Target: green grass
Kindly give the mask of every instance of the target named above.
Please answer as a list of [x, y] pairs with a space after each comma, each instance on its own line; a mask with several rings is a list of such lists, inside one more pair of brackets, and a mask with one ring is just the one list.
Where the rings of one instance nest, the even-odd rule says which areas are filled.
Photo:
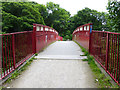
[[3, 87], [1, 85], [0, 90], [2, 90]]
[[35, 56], [39, 55], [37, 54], [39, 53], [35, 53]]
[[83, 56], [87, 56], [87, 59], [83, 59], [83, 61], [88, 61], [88, 63], [94, 75], [95, 80], [96, 84], [97, 82], [98, 88], [120, 88], [117, 84], [114, 86], [110, 83], [110, 77], [106, 77], [101, 71], [97, 65], [96, 65], [94, 57], [90, 55], [88, 51], [84, 48], [81, 46], [80, 47], [79, 43], [75, 42], [77, 41], [73, 41], [77, 44], [78, 44], [79, 46], [82, 50], [83, 53], [84, 51], [84, 55], [80, 55]]

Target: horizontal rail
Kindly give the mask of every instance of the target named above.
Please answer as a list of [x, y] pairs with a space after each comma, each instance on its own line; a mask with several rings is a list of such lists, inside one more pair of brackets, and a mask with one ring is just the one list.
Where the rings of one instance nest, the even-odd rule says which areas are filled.
[[94, 31], [94, 30], [91, 32], [97, 32], [101, 33], [105, 32], [103, 33], [115, 34], [120, 35], [120, 33], [113, 32], [105, 31]]
[[32, 32], [34, 31], [24, 31], [22, 32], [17, 32], [5, 34], [0, 34], [0, 36], [11, 35], [24, 33]]

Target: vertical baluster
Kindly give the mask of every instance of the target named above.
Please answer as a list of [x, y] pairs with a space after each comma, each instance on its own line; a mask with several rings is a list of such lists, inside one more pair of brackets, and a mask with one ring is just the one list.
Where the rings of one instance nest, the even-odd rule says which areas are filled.
[[12, 52], [13, 56], [13, 66], [15, 70], [16, 68], [15, 62], [16, 64], [15, 57], [15, 38], [13, 33], [12, 38], [12, 48], [13, 54]]
[[115, 58], [114, 63], [114, 79], [116, 75], [115, 76], [116, 72], [115, 74], [116, 70], [116, 51], [117, 45], [116, 47], [117, 41], [117, 35], [114, 36], [115, 40], [114, 45], [115, 43], [115, 50], [114, 48], [115, 52], [115, 56], [114, 54], [115, 57], [114, 60]]
[[[3, 60], [2, 64], [4, 75], [5, 77], [5, 63], [4, 58], [5, 60], [4, 53], [4, 45], [3, 47], [4, 43], [3, 45], [4, 42], [3, 41], [5, 37], [5, 36], [2, 35], [2, 60]], [[1, 75], [2, 75], [2, 74], [1, 73]]]
[[4, 38], [5, 44], [5, 53], [6, 65], [6, 72], [8, 75], [7, 64], [7, 52], [6, 50], [7, 46], [6, 48], [7, 41], [6, 43], [6, 38]]
[[106, 59], [105, 66], [106, 64], [105, 68], [106, 66], [106, 72], [108, 69], [108, 60], [109, 48], [109, 33], [107, 33], [107, 37], [106, 44]]
[[7, 47], [8, 55], [8, 59], [9, 71], [10, 73], [10, 65], [9, 54], [9, 46], [8, 39], [8, 35], [7, 38]]
[[[119, 61], [118, 63], [119, 53], [119, 34], [116, 41], [117, 41], [117, 62], [116, 69], [116, 79], [118, 82], [119, 76], [119, 75], [118, 76], [117, 74], [119, 74], [118, 72], [118, 65]], [[116, 36], [117, 36], [117, 35], [116, 34]], [[120, 71], [119, 70], [119, 72], [120, 72]]]

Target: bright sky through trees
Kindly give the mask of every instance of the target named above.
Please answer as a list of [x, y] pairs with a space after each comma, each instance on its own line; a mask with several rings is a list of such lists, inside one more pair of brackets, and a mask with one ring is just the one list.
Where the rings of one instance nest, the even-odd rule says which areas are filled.
[[40, 4], [44, 4], [44, 6], [47, 2], [51, 2], [50, 1], [60, 5], [60, 7], [64, 8], [65, 9], [70, 12], [72, 16], [75, 14], [77, 14], [77, 11], [84, 9], [86, 7], [91, 8], [89, 9], [94, 9], [101, 12], [107, 12], [106, 8], [108, 1], [109, 0], [29, 0], [31, 1], [35, 1]]

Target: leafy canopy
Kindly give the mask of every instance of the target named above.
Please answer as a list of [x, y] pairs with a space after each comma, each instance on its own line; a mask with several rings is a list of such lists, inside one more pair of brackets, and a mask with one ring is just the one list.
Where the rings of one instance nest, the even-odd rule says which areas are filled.
[[77, 14], [71, 17], [71, 16], [70, 12], [60, 7], [59, 5], [52, 2], [48, 2], [46, 5], [35, 3], [37, 2], [3, 2], [2, 5], [2, 17], [3, 15], [2, 22], [2, 28], [3, 32], [9, 33], [13, 32], [28, 31], [33, 29], [33, 23], [36, 23], [46, 25], [51, 27], [57, 30], [59, 33], [64, 39], [64, 40], [71, 39], [72, 39], [72, 32], [79, 26], [88, 23], [93, 23], [93, 30], [97, 30], [102, 31], [102, 30], [109, 31], [120, 32], [120, 2], [119, 2], [115, 0], [109, 0], [108, 4], [107, 9], [109, 13], [101, 12], [96, 11], [86, 7], [86, 8], [83, 9], [78, 11]]

